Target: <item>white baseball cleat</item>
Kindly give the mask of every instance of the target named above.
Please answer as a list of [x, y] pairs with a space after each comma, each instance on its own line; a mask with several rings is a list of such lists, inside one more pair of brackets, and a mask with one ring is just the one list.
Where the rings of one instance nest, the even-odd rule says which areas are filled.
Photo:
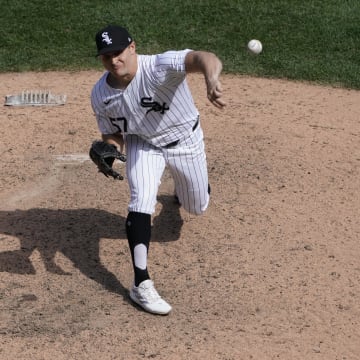
[[161, 297], [158, 293], [155, 288], [152, 280], [146, 280], [141, 282], [137, 288], [134, 284], [130, 292], [130, 297], [132, 301], [133, 301], [147, 311], [154, 314], [167, 315], [173, 308], [164, 300]]

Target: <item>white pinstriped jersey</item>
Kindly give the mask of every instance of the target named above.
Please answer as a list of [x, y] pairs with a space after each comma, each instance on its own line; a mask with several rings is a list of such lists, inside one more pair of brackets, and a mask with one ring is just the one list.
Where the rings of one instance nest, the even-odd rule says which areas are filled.
[[109, 73], [105, 72], [93, 88], [91, 95], [91, 103], [97, 119], [99, 129], [102, 134], [112, 134], [120, 131], [124, 134], [136, 134], [154, 146], [162, 147], [177, 140], [185, 138], [192, 132], [192, 128], [199, 114], [195, 105], [186, 80], [185, 67], [185, 55], [192, 50], [187, 49], [180, 51], [168, 51], [164, 53], [155, 55], [138, 55], [138, 68], [135, 76], [125, 90], [115, 89], [109, 86], [106, 80]]

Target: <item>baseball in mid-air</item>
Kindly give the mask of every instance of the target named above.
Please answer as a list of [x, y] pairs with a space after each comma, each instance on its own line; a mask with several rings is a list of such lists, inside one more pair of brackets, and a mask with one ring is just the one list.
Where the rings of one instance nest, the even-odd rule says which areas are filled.
[[262, 51], [262, 44], [259, 40], [253, 39], [249, 41], [247, 46], [249, 51], [254, 54], [260, 54]]

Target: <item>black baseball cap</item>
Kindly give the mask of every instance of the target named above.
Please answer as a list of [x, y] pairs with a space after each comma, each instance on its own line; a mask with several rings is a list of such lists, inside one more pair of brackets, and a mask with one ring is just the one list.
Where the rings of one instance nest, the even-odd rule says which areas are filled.
[[95, 37], [97, 48], [97, 56], [104, 54], [123, 50], [130, 45], [133, 40], [126, 28], [120, 26], [114, 25], [110, 25], [98, 31]]

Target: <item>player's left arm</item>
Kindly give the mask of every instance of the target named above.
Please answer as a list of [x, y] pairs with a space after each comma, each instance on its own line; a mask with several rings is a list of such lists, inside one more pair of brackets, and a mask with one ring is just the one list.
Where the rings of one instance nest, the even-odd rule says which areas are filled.
[[123, 153], [124, 147], [124, 141], [123, 136], [121, 132], [116, 132], [118, 133], [110, 134], [102, 134], [102, 139], [103, 141], [114, 145], [118, 148], [119, 152]]
[[207, 90], [207, 94], [208, 98], [215, 106], [219, 108], [223, 108], [226, 104], [222, 98], [223, 93], [221, 84], [219, 80], [220, 75], [222, 70], [222, 62], [214, 53], [202, 51], [191, 51], [186, 54], [185, 61], [185, 68], [187, 73], [200, 72], [204, 74]]

